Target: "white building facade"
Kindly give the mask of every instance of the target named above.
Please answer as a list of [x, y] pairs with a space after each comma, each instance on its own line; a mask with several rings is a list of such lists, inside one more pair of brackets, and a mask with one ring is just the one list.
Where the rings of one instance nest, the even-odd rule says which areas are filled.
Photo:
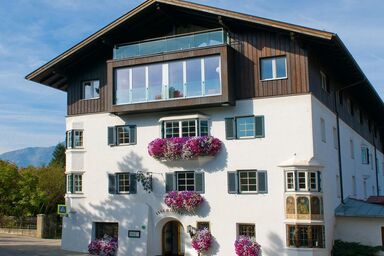
[[[91, 44], [104, 37], [100, 52], [90, 51], [90, 60], [67, 69], [62, 87], [56, 77], [41, 78], [50, 68], [57, 69], [63, 60], [51, 63], [30, 74], [27, 78], [68, 92], [66, 171], [67, 179], [66, 204], [70, 212], [63, 219], [62, 249], [87, 253], [90, 241], [107, 234], [118, 238], [118, 255], [198, 255], [191, 245], [190, 230], [208, 227], [215, 240], [206, 255], [235, 255], [234, 242], [241, 235], [252, 237], [261, 245], [263, 255], [330, 255], [336, 231], [335, 209], [347, 197], [364, 200], [371, 196], [384, 195], [384, 156], [382, 152], [382, 121], [379, 117], [384, 108], [377, 94], [369, 96], [379, 109], [374, 114], [359, 98], [359, 93], [350, 93], [347, 89], [349, 82], [342, 84], [326, 62], [317, 59], [319, 49], [305, 41], [308, 37], [333, 42], [335, 34], [288, 25], [284, 23], [268, 24], [248, 16], [209, 7], [177, 1], [155, 1], [149, 0], [115, 22], [83, 41], [83, 45]], [[147, 41], [120, 46], [112, 33], [120, 28], [130, 29], [129, 20], [144, 21], [151, 11], [162, 17], [159, 9], [174, 15], [186, 10], [194, 11], [185, 16], [186, 22], [206, 22], [210, 15], [222, 17], [212, 27], [220, 27], [221, 39], [212, 39], [217, 31], [197, 29], [197, 25], [176, 27], [176, 36], [149, 41], [156, 44], [162, 40], [187, 39], [192, 31], [195, 38], [212, 36], [208, 43], [158, 52], [156, 47], [145, 48]], [[148, 145], [157, 138], [190, 137], [212, 136], [223, 142], [220, 150], [215, 156], [203, 156], [187, 160], [157, 160], [148, 153]], [[173, 210], [163, 202], [167, 191], [197, 191], [205, 200], [193, 214]], [[275, 38], [275, 29], [268, 31], [271, 42], [281, 42], [271, 46], [260, 36], [253, 40], [251, 34], [259, 29], [260, 24], [264, 26], [278, 26], [283, 32], [283, 39]], [[79, 44], [67, 53], [77, 59], [88, 48]], [[138, 172], [149, 178], [149, 186], [146, 190], [137, 178]], [[142, 39], [155, 38], [152, 30], [142, 32]], [[297, 52], [285, 48], [284, 40], [298, 48]], [[256, 28], [244, 26], [241, 22], [254, 22]], [[112, 50], [106, 41], [115, 39], [112, 59]], [[136, 45], [140, 45], [143, 52], [131, 53]], [[364, 90], [374, 92], [368, 83]], [[195, 18], [196, 13], [209, 16]], [[249, 35], [246, 40], [243, 33], [244, 28]]]

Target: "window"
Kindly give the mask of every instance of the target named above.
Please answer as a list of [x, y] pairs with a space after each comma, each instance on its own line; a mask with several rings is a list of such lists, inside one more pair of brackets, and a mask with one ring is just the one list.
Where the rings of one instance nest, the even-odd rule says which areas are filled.
[[244, 117], [225, 118], [225, 125], [226, 137], [228, 140], [235, 139], [261, 138], [265, 136], [264, 133], [264, 116], [248, 116]]
[[322, 118], [320, 118], [320, 122], [321, 138], [322, 142], [326, 143], [326, 133], [325, 120]]
[[287, 78], [286, 58], [287, 57], [284, 56], [280, 57], [266, 58], [260, 59], [261, 75], [261, 80], [265, 80], [280, 79]]
[[352, 159], [356, 158], [355, 157], [354, 148], [354, 142], [351, 138], [350, 140], [350, 154]]
[[117, 239], [118, 237], [118, 223], [112, 223], [96, 222], [95, 225], [95, 239], [101, 239], [106, 235], [110, 236]]
[[66, 132], [66, 147], [70, 149], [73, 148], [82, 148], [83, 146], [83, 130], [70, 130]]
[[234, 172], [228, 172], [228, 193], [267, 193], [267, 171], [257, 170], [242, 170]]
[[73, 174], [68, 174], [66, 177], [66, 189], [67, 193], [82, 193], [82, 173], [71, 173]]
[[99, 87], [100, 83], [99, 80], [92, 80], [90, 81], [84, 81], [83, 84], [83, 99], [94, 99], [99, 98]]
[[197, 230], [201, 230], [207, 228], [209, 231], [210, 229], [210, 223], [208, 222], [198, 221], [197, 224]]
[[188, 120], [166, 121], [162, 122], [163, 138], [182, 137], [206, 136], [208, 136], [208, 131], [209, 129], [208, 124], [208, 120], [192, 119]]
[[137, 127], [134, 125], [121, 125], [123, 126], [118, 126], [108, 127], [108, 145], [112, 146], [121, 145], [132, 145], [136, 144], [137, 139], [136, 137], [137, 131]]
[[369, 164], [370, 162], [369, 151], [368, 147], [364, 146], [362, 146], [361, 149], [361, 158], [362, 164]]
[[367, 183], [365, 179], [364, 178], [363, 184], [364, 198], [366, 199], [368, 197], [367, 192]]
[[118, 68], [114, 72], [114, 104], [126, 104], [183, 98], [201, 97], [221, 94], [221, 69], [220, 56], [211, 56], [166, 62], [139, 66]]
[[336, 127], [333, 127], [333, 140], [334, 148], [337, 149], [338, 149], [338, 136]]
[[189, 171], [185, 172], [181, 171], [183, 172], [167, 173], [166, 174], [165, 178], [166, 188], [166, 192], [175, 191], [173, 190], [180, 191], [194, 191], [200, 193], [204, 193], [204, 174], [203, 172], [199, 172]]
[[324, 226], [320, 225], [287, 225], [287, 246], [291, 247], [295, 247], [318, 248], [324, 248], [325, 244], [324, 237]]
[[255, 238], [255, 225], [253, 224], [238, 224], [238, 236], [244, 236], [252, 238]]
[[296, 171], [286, 171], [285, 174], [285, 188], [287, 192], [292, 191], [321, 191], [321, 186], [320, 172], [318, 171], [300, 171], [294, 170]]
[[126, 173], [122, 173], [108, 174], [108, 190], [109, 194], [136, 194], [137, 192], [137, 187], [136, 174], [134, 173], [124, 172]]
[[320, 70], [321, 82], [321, 86], [323, 90], [329, 93], [330, 92], [330, 88], [328, 79], [326, 74], [321, 71]]
[[118, 173], [117, 175], [116, 173], [117, 181], [117, 189], [118, 193], [129, 193], [130, 191], [130, 174], [128, 173]]

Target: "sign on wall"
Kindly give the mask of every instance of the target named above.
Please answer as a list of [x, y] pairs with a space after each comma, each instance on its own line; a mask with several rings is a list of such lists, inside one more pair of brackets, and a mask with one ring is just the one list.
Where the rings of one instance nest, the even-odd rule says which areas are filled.
[[66, 215], [67, 213], [67, 206], [65, 205], [59, 204], [57, 209], [57, 213], [60, 215]]
[[141, 231], [139, 230], [128, 230], [128, 237], [131, 238], [140, 238], [141, 234]]

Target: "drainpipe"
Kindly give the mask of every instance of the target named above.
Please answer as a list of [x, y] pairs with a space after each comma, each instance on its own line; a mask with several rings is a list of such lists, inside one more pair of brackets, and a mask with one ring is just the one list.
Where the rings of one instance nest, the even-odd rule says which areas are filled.
[[[373, 134], [373, 140], [374, 152], [375, 164], [375, 168], [376, 184], [376, 188], [377, 196], [381, 195], [380, 194], [379, 184], [378, 177], [378, 163], [377, 154], [376, 150], [377, 152], [376, 146], [375, 137]], [[374, 130], [373, 133], [374, 135]]]
[[365, 82], [366, 78], [363, 79], [363, 80], [353, 83], [337, 90], [335, 90], [334, 95], [334, 103], [336, 119], [337, 138], [338, 150], [338, 158], [339, 176], [341, 200], [341, 204], [344, 204], [344, 200], [343, 183], [342, 161], [341, 152], [340, 133], [339, 117], [337, 101], [337, 97], [336, 95], [340, 94], [342, 91], [359, 85]]

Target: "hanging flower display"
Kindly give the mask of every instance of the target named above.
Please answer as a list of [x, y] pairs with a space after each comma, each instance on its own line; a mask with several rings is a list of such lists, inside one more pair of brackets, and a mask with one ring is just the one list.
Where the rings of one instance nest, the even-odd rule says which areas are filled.
[[213, 239], [213, 238], [210, 232], [207, 228], [203, 228], [205, 229], [198, 230], [194, 236], [192, 238], [192, 247], [199, 253], [203, 253], [207, 251], [208, 251], [211, 246]]
[[107, 235], [103, 235], [105, 236], [101, 239], [92, 240], [88, 246], [88, 250], [89, 254], [93, 255], [108, 256], [112, 256], [116, 255], [116, 253], [118, 246], [118, 241], [117, 239]]
[[261, 246], [255, 241], [251, 238], [246, 236], [240, 236], [235, 242], [235, 251], [237, 256], [259, 256], [261, 251]]
[[148, 151], [149, 155], [157, 159], [162, 160], [171, 160], [188, 159], [192, 159], [201, 156], [214, 156], [220, 151], [222, 144], [220, 140], [211, 136], [202, 136], [200, 137], [181, 137], [183, 138], [176, 137], [172, 138], [156, 139], [149, 143], [148, 147]]
[[191, 191], [172, 191], [168, 193], [167, 193], [164, 199], [165, 204], [172, 209], [180, 211], [180, 210], [184, 210], [190, 213], [193, 213], [204, 200], [202, 196], [198, 193]]

